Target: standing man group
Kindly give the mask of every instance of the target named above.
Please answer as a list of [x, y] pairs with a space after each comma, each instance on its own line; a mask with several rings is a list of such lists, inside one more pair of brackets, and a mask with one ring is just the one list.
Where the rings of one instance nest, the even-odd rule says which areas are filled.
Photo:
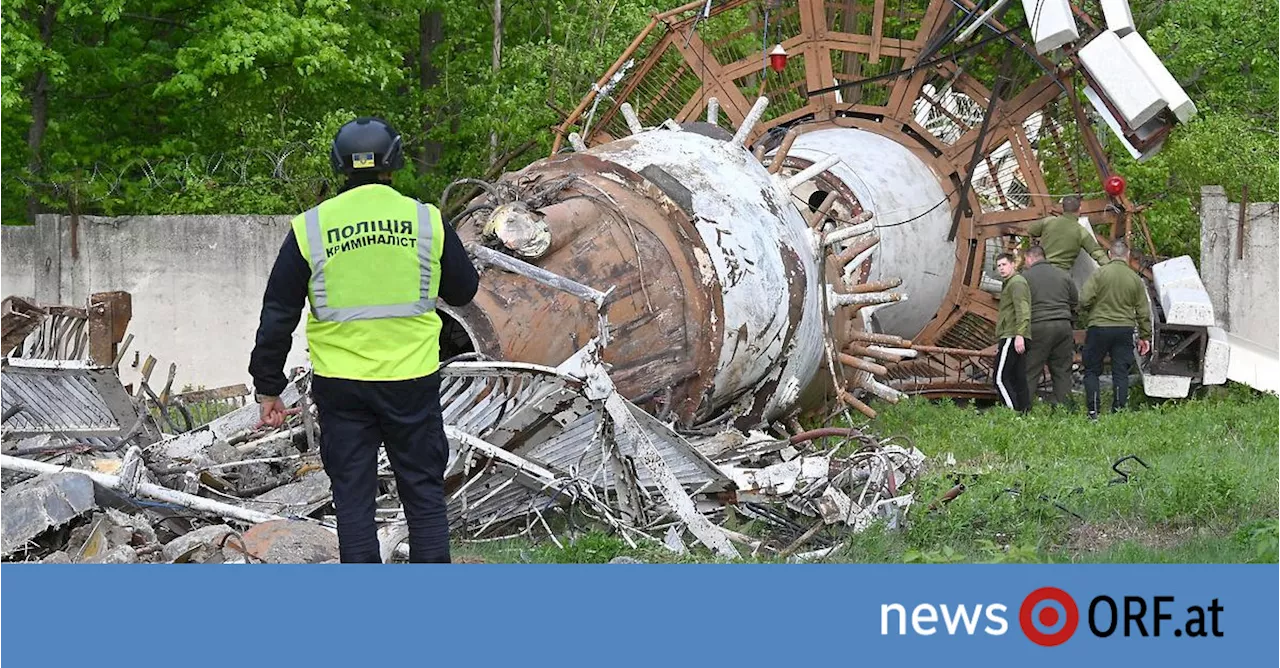
[[390, 186], [391, 174], [404, 165], [401, 135], [379, 118], [359, 117], [339, 129], [331, 148], [331, 164], [347, 181], [338, 194], [294, 218], [267, 282], [255, 345], [249, 362], [264, 425], [280, 426], [286, 410], [279, 396], [287, 385], [283, 369], [304, 303], [310, 302], [306, 333], [314, 374], [311, 391], [320, 416], [322, 463], [332, 485], [341, 562], [381, 562], [376, 523], [379, 446], [385, 444], [408, 525], [410, 562], [450, 562], [448, 527], [442, 479], [449, 455], [439, 400], [439, 338], [442, 322], [435, 309], [438, 297], [454, 307], [468, 304], [478, 289], [478, 275], [454, 229], [443, 224], [438, 208], [403, 195]]
[[[1000, 399], [1010, 408], [1024, 414], [1029, 411], [1044, 366], [1048, 363], [1053, 389], [1051, 405], [1071, 406], [1071, 367], [1075, 349], [1073, 323], [1078, 305], [1087, 334], [1084, 356], [1086, 397], [1090, 419], [1096, 419], [1099, 411], [1099, 377], [1104, 359], [1110, 356], [1114, 385], [1113, 412], [1127, 406], [1128, 376], [1133, 362], [1134, 333], [1138, 333], [1138, 355], [1148, 354], [1151, 331], [1150, 312], [1144, 281], [1128, 266], [1128, 249], [1124, 241], [1116, 241], [1109, 252], [1103, 250], [1090, 230], [1079, 223], [1080, 198], [1071, 195], [1063, 200], [1064, 215], [1036, 221], [1028, 232], [1039, 240], [1025, 252], [1025, 268], [1018, 274], [1015, 258], [1008, 254], [998, 255], [996, 267], [1003, 281], [997, 326], [995, 382]], [[1102, 264], [1086, 283], [1082, 298], [1068, 272], [1083, 249]]]

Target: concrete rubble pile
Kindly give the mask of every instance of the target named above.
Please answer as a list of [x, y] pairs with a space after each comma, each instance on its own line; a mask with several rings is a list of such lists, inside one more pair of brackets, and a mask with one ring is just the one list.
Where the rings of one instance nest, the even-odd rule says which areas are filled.
[[[451, 361], [442, 371], [441, 399], [450, 451], [445, 487], [454, 538], [479, 542], [517, 536], [561, 543], [563, 536], [591, 527], [612, 530], [633, 546], [650, 540], [680, 554], [699, 543], [719, 557], [815, 559], [832, 554], [847, 533], [860, 531], [879, 519], [897, 527], [914, 498], [905, 490], [926, 459], [916, 448], [871, 438], [854, 429], [830, 428], [779, 437], [724, 428], [682, 435], [617, 393], [594, 340], [559, 367], [481, 360]], [[3, 494], [3, 558], [7, 561], [58, 563], [335, 563], [338, 555], [331, 492], [319, 455], [319, 428], [308, 394], [309, 371], [298, 369], [283, 396], [291, 416], [280, 429], [258, 429], [258, 407], [251, 402], [186, 432], [164, 433], [153, 405], [129, 395], [112, 369], [83, 362], [4, 359]], [[389, 463], [382, 452], [377, 517], [385, 562], [407, 558], [407, 531]], [[729, 527], [749, 520], [763, 530], [749, 536]]]

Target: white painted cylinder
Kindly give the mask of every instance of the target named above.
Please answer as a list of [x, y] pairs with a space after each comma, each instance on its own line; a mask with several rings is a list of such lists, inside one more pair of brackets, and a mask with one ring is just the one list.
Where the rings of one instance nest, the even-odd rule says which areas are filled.
[[[902, 278], [901, 291], [911, 298], [874, 311], [872, 323], [877, 331], [910, 338], [918, 334], [939, 309], [950, 285], [956, 260], [955, 244], [948, 240], [952, 210], [939, 178], [927, 164], [904, 146], [889, 138], [861, 129], [831, 127], [800, 134], [788, 156], [817, 163], [834, 155], [841, 160], [826, 172], [839, 181], [856, 196], [863, 208], [874, 215], [874, 231], [882, 241], [871, 251], [872, 263], [868, 281]], [[806, 201], [818, 186], [812, 181], [796, 190], [797, 203]], [[849, 266], [859, 266], [861, 257]]]

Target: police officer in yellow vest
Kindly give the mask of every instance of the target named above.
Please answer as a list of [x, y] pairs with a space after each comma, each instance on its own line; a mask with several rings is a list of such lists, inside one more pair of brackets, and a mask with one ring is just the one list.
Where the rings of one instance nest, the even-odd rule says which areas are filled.
[[250, 363], [263, 423], [278, 427], [286, 416], [279, 396], [287, 384], [283, 369], [304, 303], [310, 303], [306, 332], [314, 375], [312, 394], [319, 413], [322, 462], [331, 481], [342, 562], [380, 562], [375, 523], [378, 447], [385, 444], [408, 523], [411, 562], [450, 562], [443, 474], [449, 454], [439, 405], [439, 335], [443, 324], [436, 312], [437, 298], [457, 307], [469, 303], [478, 288], [478, 276], [453, 228], [443, 225], [438, 208], [402, 195], [389, 185], [391, 173], [404, 165], [401, 136], [382, 119], [361, 117], [345, 125], [337, 132], [330, 155], [333, 168], [348, 179], [339, 194], [296, 217], [275, 262], [265, 292], [259, 327]]

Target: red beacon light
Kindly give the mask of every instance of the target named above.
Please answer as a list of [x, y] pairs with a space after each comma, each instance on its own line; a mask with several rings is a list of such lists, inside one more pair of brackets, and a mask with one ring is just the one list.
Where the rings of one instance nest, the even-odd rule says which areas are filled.
[[1104, 191], [1111, 196], [1116, 197], [1122, 195], [1126, 187], [1126, 182], [1124, 178], [1118, 175], [1112, 175], [1107, 178], [1104, 183]]
[[769, 65], [772, 70], [776, 72], [780, 72], [786, 67], [788, 55], [782, 45], [778, 44], [768, 55]]

